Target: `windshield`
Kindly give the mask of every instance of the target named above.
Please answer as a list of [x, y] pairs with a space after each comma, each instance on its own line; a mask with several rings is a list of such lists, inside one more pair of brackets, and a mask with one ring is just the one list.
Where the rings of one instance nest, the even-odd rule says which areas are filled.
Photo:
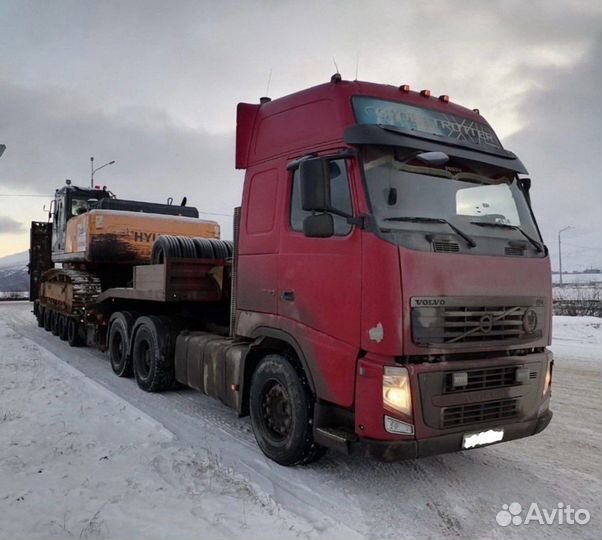
[[426, 165], [416, 159], [416, 153], [408, 150], [378, 147], [366, 147], [363, 153], [365, 174], [370, 201], [377, 223], [381, 229], [396, 230], [416, 229], [416, 222], [443, 222], [437, 226], [446, 231], [445, 221], [471, 235], [494, 236], [514, 239], [522, 238], [521, 232], [540, 241], [539, 235], [524, 195], [511, 172], [495, 168], [488, 165], [462, 162], [453, 158], [441, 166]]
[[76, 198], [72, 197], [71, 200], [71, 216], [76, 216], [86, 212], [88, 208], [87, 207], [88, 203], [86, 198]]

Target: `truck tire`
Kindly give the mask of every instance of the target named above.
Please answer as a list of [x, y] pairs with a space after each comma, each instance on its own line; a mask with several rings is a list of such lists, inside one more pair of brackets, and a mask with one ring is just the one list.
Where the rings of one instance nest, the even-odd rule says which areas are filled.
[[59, 334], [58, 332], [59, 337], [62, 341], [66, 341], [68, 337], [68, 332], [67, 334], [68, 326], [68, 317], [64, 315], [59, 315], [58, 324], [59, 330]]
[[53, 311], [51, 315], [51, 332], [54, 336], [58, 336], [59, 334], [59, 329], [58, 325], [60, 314], [57, 312]]
[[51, 322], [52, 310], [45, 308], [44, 311], [44, 322], [43, 326], [46, 331], [50, 331], [51, 329]]
[[136, 319], [136, 315], [130, 312], [116, 312], [111, 316], [107, 346], [112, 370], [119, 377], [133, 377], [133, 370], [130, 352], [130, 340], [132, 328]]
[[44, 314], [45, 310], [44, 307], [40, 306], [38, 307], [37, 316], [37, 326], [43, 328], [44, 326]]
[[261, 360], [252, 377], [250, 391], [250, 414], [252, 427], [257, 443], [266, 456], [278, 463], [286, 466], [309, 463], [318, 459], [324, 454], [325, 449], [313, 441], [313, 410], [314, 400], [305, 380], [287, 357], [279, 354], [269, 354]]
[[134, 374], [138, 385], [142, 390], [149, 392], [158, 392], [170, 388], [174, 382], [174, 360], [175, 338], [170, 329], [169, 322], [166, 318], [153, 316], [151, 317], [141, 317], [136, 325], [132, 350], [132, 362]]
[[74, 318], [69, 318], [67, 322], [67, 341], [71, 347], [80, 347], [83, 343], [80, 335], [79, 328], [79, 324]]

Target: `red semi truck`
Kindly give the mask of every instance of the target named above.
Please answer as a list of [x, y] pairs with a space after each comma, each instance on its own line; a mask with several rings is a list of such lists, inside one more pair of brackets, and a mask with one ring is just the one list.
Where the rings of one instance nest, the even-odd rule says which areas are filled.
[[[178, 381], [221, 400], [242, 415], [249, 415], [258, 444], [268, 457], [284, 465], [308, 463], [329, 448], [393, 460], [457, 451], [537, 434], [548, 425], [553, 359], [549, 349], [551, 326], [551, 277], [549, 257], [532, 212], [525, 166], [503, 146], [480, 112], [451, 103], [447, 96], [431, 97], [430, 91], [344, 80], [337, 74], [327, 83], [278, 99], [237, 105], [236, 168], [246, 170], [241, 207], [236, 211], [233, 258], [186, 250], [184, 239], [164, 238], [154, 264], [135, 268], [133, 287], [107, 288], [83, 309], [78, 330], [92, 344], [107, 349], [117, 375], [134, 374], [139, 385], [147, 391], [163, 390]], [[38, 318], [45, 306], [36, 305]]]

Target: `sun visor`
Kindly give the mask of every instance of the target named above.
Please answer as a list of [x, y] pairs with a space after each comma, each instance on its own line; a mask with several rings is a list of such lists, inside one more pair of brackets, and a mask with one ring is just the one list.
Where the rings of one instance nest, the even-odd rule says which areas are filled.
[[344, 140], [347, 144], [356, 145], [373, 144], [373, 145], [405, 147], [422, 151], [440, 151], [456, 157], [478, 162], [485, 163], [526, 175], [527, 169], [514, 153], [501, 148], [494, 151], [481, 149], [473, 149], [468, 143], [456, 142], [446, 139], [446, 143], [438, 142], [435, 138], [414, 136], [399, 132], [393, 127], [378, 125], [363, 124], [351, 126], [344, 131]]

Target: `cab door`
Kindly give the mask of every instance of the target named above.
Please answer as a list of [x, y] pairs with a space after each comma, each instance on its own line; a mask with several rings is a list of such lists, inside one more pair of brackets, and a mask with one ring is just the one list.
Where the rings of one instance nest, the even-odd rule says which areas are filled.
[[[278, 307], [281, 328], [292, 334], [304, 352], [319, 397], [343, 406], [352, 405], [355, 374], [355, 364], [359, 348], [360, 335], [361, 287], [361, 230], [342, 216], [333, 214], [334, 235], [326, 238], [306, 237], [303, 232], [303, 220], [312, 213], [302, 210], [299, 168], [289, 171], [287, 180], [288, 210], [280, 244], [279, 268]], [[333, 159], [330, 163], [330, 195], [332, 206], [347, 214], [354, 214], [354, 203], [349, 159]]]

